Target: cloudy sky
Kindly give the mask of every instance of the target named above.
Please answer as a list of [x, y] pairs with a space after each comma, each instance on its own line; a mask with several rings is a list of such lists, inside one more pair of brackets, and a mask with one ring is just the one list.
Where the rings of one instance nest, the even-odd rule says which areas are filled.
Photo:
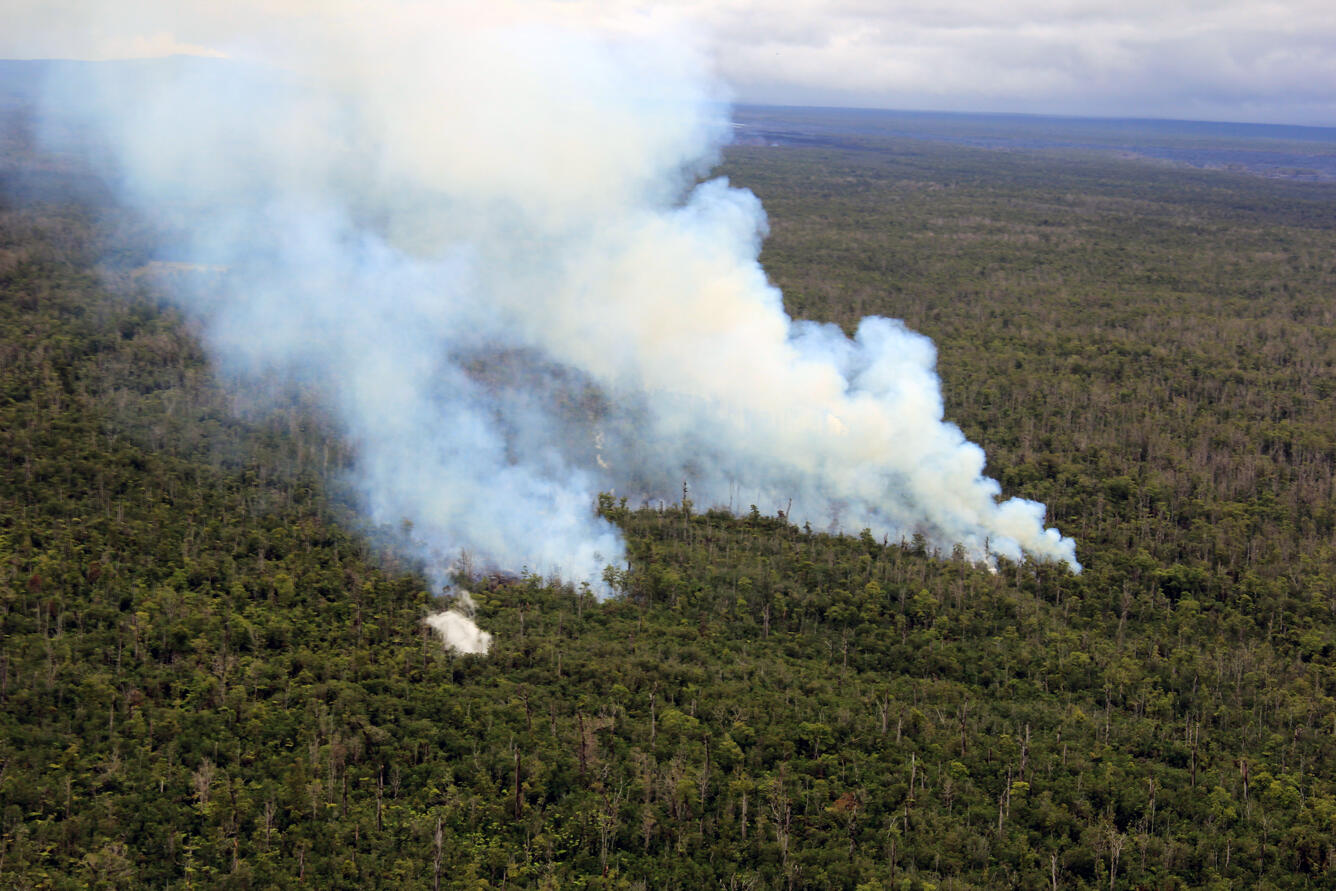
[[[1336, 18], [1330, 0], [942, 0], [929, 4], [908, 0], [666, 0], [650, 4], [620, 0], [537, 0], [461, 3], [446, 1], [398, 5], [404, 14], [504, 20], [545, 19], [624, 30], [672, 29], [701, 44], [738, 100], [773, 103], [1275, 122], [1336, 126]], [[245, 34], [258, 16], [293, 41], [320, 19], [350, 13], [346, 0], [169, 0], [8, 0], [0, 57], [110, 58], [184, 52], [244, 55]]]

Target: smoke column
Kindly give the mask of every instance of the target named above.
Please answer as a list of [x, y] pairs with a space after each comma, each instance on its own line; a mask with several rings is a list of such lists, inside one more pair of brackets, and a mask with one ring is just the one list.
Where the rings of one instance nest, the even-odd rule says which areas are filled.
[[344, 15], [293, 35], [260, 28], [229, 49], [249, 62], [180, 59], [143, 66], [88, 95], [53, 94], [64, 107], [77, 106], [112, 154], [125, 200], [175, 234], [162, 256], [226, 270], [176, 297], [201, 325], [216, 363], [230, 375], [291, 379], [318, 391], [355, 451], [355, 481], [369, 519], [395, 527], [411, 522], [411, 546], [440, 573], [463, 550], [477, 565], [558, 575], [603, 590], [603, 568], [626, 560], [619, 532], [593, 512], [597, 492], [674, 501], [685, 482], [700, 506], [787, 506], [794, 522], [900, 538], [920, 533], [943, 550], [959, 544], [975, 559], [1036, 557], [1079, 569], [1072, 540], [1045, 526], [1042, 504], [1000, 497], [1000, 485], [983, 475], [984, 453], [945, 421], [932, 343], [891, 319], [867, 317], [851, 339], [834, 326], [791, 320], [757, 260], [767, 221], [754, 195], [707, 176], [729, 134], [727, 107], [702, 55], [670, 30], [621, 34], [444, 15], [403, 20], [377, 9], [375, 20]]

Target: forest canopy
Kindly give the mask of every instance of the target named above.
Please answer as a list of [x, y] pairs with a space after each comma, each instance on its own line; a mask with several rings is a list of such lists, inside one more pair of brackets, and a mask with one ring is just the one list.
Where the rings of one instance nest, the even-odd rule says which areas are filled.
[[797, 526], [769, 503], [733, 514], [702, 503], [635, 504], [609, 492], [593, 506], [626, 535], [629, 562], [611, 572], [612, 599], [535, 575], [465, 579], [495, 644], [485, 659], [446, 652], [421, 619], [443, 605], [418, 564], [395, 555], [357, 515], [339, 477], [351, 449], [299, 390], [260, 413], [225, 394], [191, 327], [160, 299], [140, 225], [83, 188], [10, 193], [0, 210], [0, 872], [8, 887], [367, 887], [880, 888], [1324, 887], [1336, 871], [1336, 489], [1336, 266], [1330, 252], [1336, 197], [1333, 187], [1077, 154], [1008, 152], [887, 138], [848, 146], [733, 146], [719, 170], [763, 199], [773, 228], [761, 259], [795, 315], [851, 327], [869, 312], [902, 319], [937, 342], [948, 418], [984, 448], [1005, 494], [1047, 503], [1051, 521], [1077, 540], [1085, 570], [1002, 560], [997, 572], [925, 544]]

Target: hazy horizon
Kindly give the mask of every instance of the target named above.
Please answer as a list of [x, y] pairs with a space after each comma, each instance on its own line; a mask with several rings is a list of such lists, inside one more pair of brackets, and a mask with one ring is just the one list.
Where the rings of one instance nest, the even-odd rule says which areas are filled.
[[[1216, 0], [1210, 4], [1117, 4], [1092, 0], [1054, 4], [1045, 0], [1012, 0], [1002, 5], [963, 0], [926, 7], [900, 0], [868, 5], [840, 0], [790, 0], [781, 7], [752, 0], [667, 0], [649, 7], [632, 0], [496, 0], [487, 4], [446, 1], [430, 4], [387, 2], [381, 14], [424, 28], [552, 27], [603, 34], [614, 41], [633, 35], [668, 36], [700, 52], [736, 101], [749, 104], [1278, 124], [1336, 127], [1336, 22], [1328, 5], [1310, 0]], [[327, 24], [356, 14], [357, 4], [333, 0], [316, 9], [289, 0], [177, 3], [140, 0], [114, 6], [83, 0], [54, 5], [36, 0], [15, 0], [7, 11], [6, 33], [0, 35], [0, 58], [95, 60], [156, 57], [179, 53], [244, 59], [296, 55]], [[273, 45], [253, 40], [252, 24], [264, 20]]]
[[[885, 105], [866, 105], [775, 100], [767, 101], [736, 97], [729, 105], [735, 109], [778, 109], [884, 113], [920, 116], [948, 116], [1029, 120], [1142, 122], [1168, 124], [1219, 125], [1264, 128], [1289, 128], [1305, 131], [1327, 132], [1332, 138], [1336, 138], [1336, 124], [1323, 124], [1214, 118], [1193, 118], [1151, 115], [1082, 113], [1053, 111], [1013, 111], [990, 108], [906, 107]], [[231, 64], [253, 64], [225, 57], [185, 53], [174, 53], [160, 56], [105, 59], [86, 59], [66, 57], [0, 57], [0, 66], [16, 64], [71, 64], [76, 65], [129, 64], [178, 60], [210, 61]]]

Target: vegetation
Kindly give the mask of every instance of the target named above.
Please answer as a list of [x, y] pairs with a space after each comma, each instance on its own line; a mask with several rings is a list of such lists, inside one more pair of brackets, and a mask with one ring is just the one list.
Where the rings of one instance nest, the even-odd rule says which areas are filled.
[[723, 171], [762, 196], [775, 229], [762, 259], [797, 314], [849, 324], [871, 311], [898, 317], [937, 340], [950, 417], [986, 449], [1006, 492], [1047, 502], [1054, 523], [1079, 540], [1084, 574], [1029, 563], [990, 571], [910, 543], [814, 533], [757, 509], [741, 518], [689, 505], [638, 506], [604, 495], [598, 509], [625, 529], [633, 559], [609, 602], [540, 578], [478, 580], [481, 625], [498, 633], [488, 658], [445, 654], [420, 620], [435, 601], [418, 572], [375, 547], [336, 483], [347, 453], [299, 397], [265, 415], [241, 413], [219, 389], [188, 326], [152, 298], [127, 222], [108, 209], [33, 199], [0, 210], [0, 882], [9, 887], [321, 887], [922, 888], [1329, 887], [1336, 876], [1336, 417], [1336, 265], [1329, 252], [1336, 194], [1331, 188], [1074, 156], [1041, 156], [891, 141], [851, 148], [733, 148]]

